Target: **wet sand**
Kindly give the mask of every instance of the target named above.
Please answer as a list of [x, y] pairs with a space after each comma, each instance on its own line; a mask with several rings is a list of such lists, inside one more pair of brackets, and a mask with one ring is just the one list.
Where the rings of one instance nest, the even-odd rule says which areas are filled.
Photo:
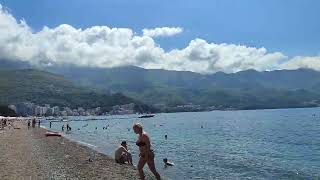
[[0, 179], [81, 179], [139, 179], [136, 171], [133, 166], [116, 164], [112, 158], [103, 154], [97, 152], [89, 148], [61, 137], [45, 137], [46, 130], [39, 127], [27, 129], [27, 126], [25, 122], [15, 122], [14, 127], [19, 127], [22, 129], [15, 129], [6, 127], [5, 130], [0, 130]]

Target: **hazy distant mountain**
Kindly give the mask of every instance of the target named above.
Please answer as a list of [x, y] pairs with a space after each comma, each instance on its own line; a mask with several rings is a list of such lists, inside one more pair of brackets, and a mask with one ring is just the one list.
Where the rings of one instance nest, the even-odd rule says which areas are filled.
[[[49, 104], [55, 106], [76, 108], [79, 107], [90, 108], [101, 107], [105, 110], [110, 110], [111, 106], [122, 104], [132, 103], [140, 104], [139, 102], [131, 98], [129, 98], [119, 93], [114, 94], [110, 94], [92, 89], [77, 86], [73, 83], [62, 76], [42, 71], [30, 69], [23, 70], [0, 70], [0, 104], [4, 105], [13, 104], [26, 101], [35, 103], [39, 105]], [[140, 108], [147, 108], [146, 112], [152, 110], [142, 104]]]
[[98, 86], [108, 90], [123, 91], [127, 90], [139, 92], [147, 88], [168, 87], [195, 89], [220, 88], [268, 88], [291, 89], [312, 89], [318, 86], [320, 82], [320, 72], [308, 69], [288, 70], [281, 70], [260, 72], [253, 70], [242, 71], [237, 73], [228, 74], [220, 72], [213, 74], [205, 75], [197, 73], [182, 71], [173, 71], [153, 69], [145, 69], [132, 66], [112, 68], [108, 69], [104, 68], [88, 68], [69, 66], [71, 67], [52, 67], [48, 70], [60, 74], [62, 74], [68, 78], [78, 81], [82, 84]]
[[249, 70], [231, 74], [219, 72], [214, 74], [205, 75], [197, 73], [182, 71], [173, 71], [154, 69], [145, 69], [132, 66], [113, 68], [108, 69], [104, 68], [93, 68], [69, 66], [54, 66], [43, 68], [44, 70], [59, 74], [79, 85], [100, 89], [106, 92], [120, 92], [149, 104], [158, 105], [163, 105], [171, 107], [192, 103], [207, 107], [214, 106], [221, 109], [229, 108], [244, 109], [271, 108], [318, 106], [320, 98], [320, 72], [308, 69], [288, 70], [281, 70], [266, 72], [260, 72], [253, 70]]
[[128, 95], [142, 100], [147, 103], [154, 104], [165, 104], [169, 106], [183, 105], [188, 103], [199, 104], [205, 106], [214, 106], [224, 108], [231, 107], [243, 109], [268, 108], [298, 107], [311, 106], [316, 106], [320, 98], [319, 94], [317, 90], [320, 90], [320, 72], [308, 69], [290, 70], [282, 70], [266, 72], [260, 72], [252, 70], [229, 74], [219, 72], [214, 74], [206, 75], [190, 72], [145, 69], [131, 66], [107, 69], [97, 68], [65, 67], [55, 67], [48, 70], [61, 74], [68, 78], [83, 85], [98, 87], [109, 91], [118, 92], [122, 92]]
[[3, 69], [25, 69], [33, 67], [27, 62], [16, 60], [17, 61], [12, 60], [0, 59], [0, 70]]

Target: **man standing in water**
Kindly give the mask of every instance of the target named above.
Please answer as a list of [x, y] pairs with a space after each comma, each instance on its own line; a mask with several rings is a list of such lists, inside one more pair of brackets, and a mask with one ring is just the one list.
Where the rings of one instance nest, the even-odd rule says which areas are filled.
[[67, 122], [67, 126], [65, 127], [67, 127], [67, 131], [71, 131], [71, 127]]
[[157, 171], [155, 167], [154, 158], [154, 153], [151, 147], [150, 139], [147, 133], [143, 131], [143, 128], [141, 124], [137, 123], [133, 125], [133, 128], [134, 132], [139, 135], [136, 145], [139, 146], [140, 154], [140, 158], [138, 163], [138, 167], [139, 175], [141, 180], [145, 180], [145, 176], [143, 170], [144, 165], [147, 163], [151, 171], [155, 176], [157, 180], [159, 180], [161, 179], [160, 175]]

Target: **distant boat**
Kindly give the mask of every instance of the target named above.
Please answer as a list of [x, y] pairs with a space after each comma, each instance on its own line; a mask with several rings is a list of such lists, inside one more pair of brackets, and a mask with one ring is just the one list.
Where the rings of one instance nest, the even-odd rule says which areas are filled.
[[143, 115], [138, 117], [139, 118], [150, 118], [156, 116], [153, 114], [147, 114]]
[[144, 114], [143, 109], [143, 107], [142, 109], [140, 105], [137, 106], [140, 108], [140, 112], [143, 112], [141, 113], [142, 115], [137, 118], [151, 118], [155, 116], [154, 114], [150, 114], [150, 112], [145, 112]]

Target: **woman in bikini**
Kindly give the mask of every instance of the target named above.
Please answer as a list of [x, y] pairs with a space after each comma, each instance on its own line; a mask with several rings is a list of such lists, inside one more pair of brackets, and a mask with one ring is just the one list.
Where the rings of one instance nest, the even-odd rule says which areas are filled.
[[141, 180], [145, 180], [145, 176], [143, 170], [144, 165], [147, 163], [151, 172], [155, 175], [156, 179], [159, 180], [161, 179], [160, 175], [156, 170], [154, 160], [154, 153], [152, 149], [151, 150], [151, 145], [149, 137], [147, 133], [143, 131], [143, 128], [141, 124], [137, 123], [133, 125], [133, 128], [134, 132], [139, 135], [136, 145], [139, 146], [140, 154], [140, 158], [138, 164], [138, 169], [140, 177]]

